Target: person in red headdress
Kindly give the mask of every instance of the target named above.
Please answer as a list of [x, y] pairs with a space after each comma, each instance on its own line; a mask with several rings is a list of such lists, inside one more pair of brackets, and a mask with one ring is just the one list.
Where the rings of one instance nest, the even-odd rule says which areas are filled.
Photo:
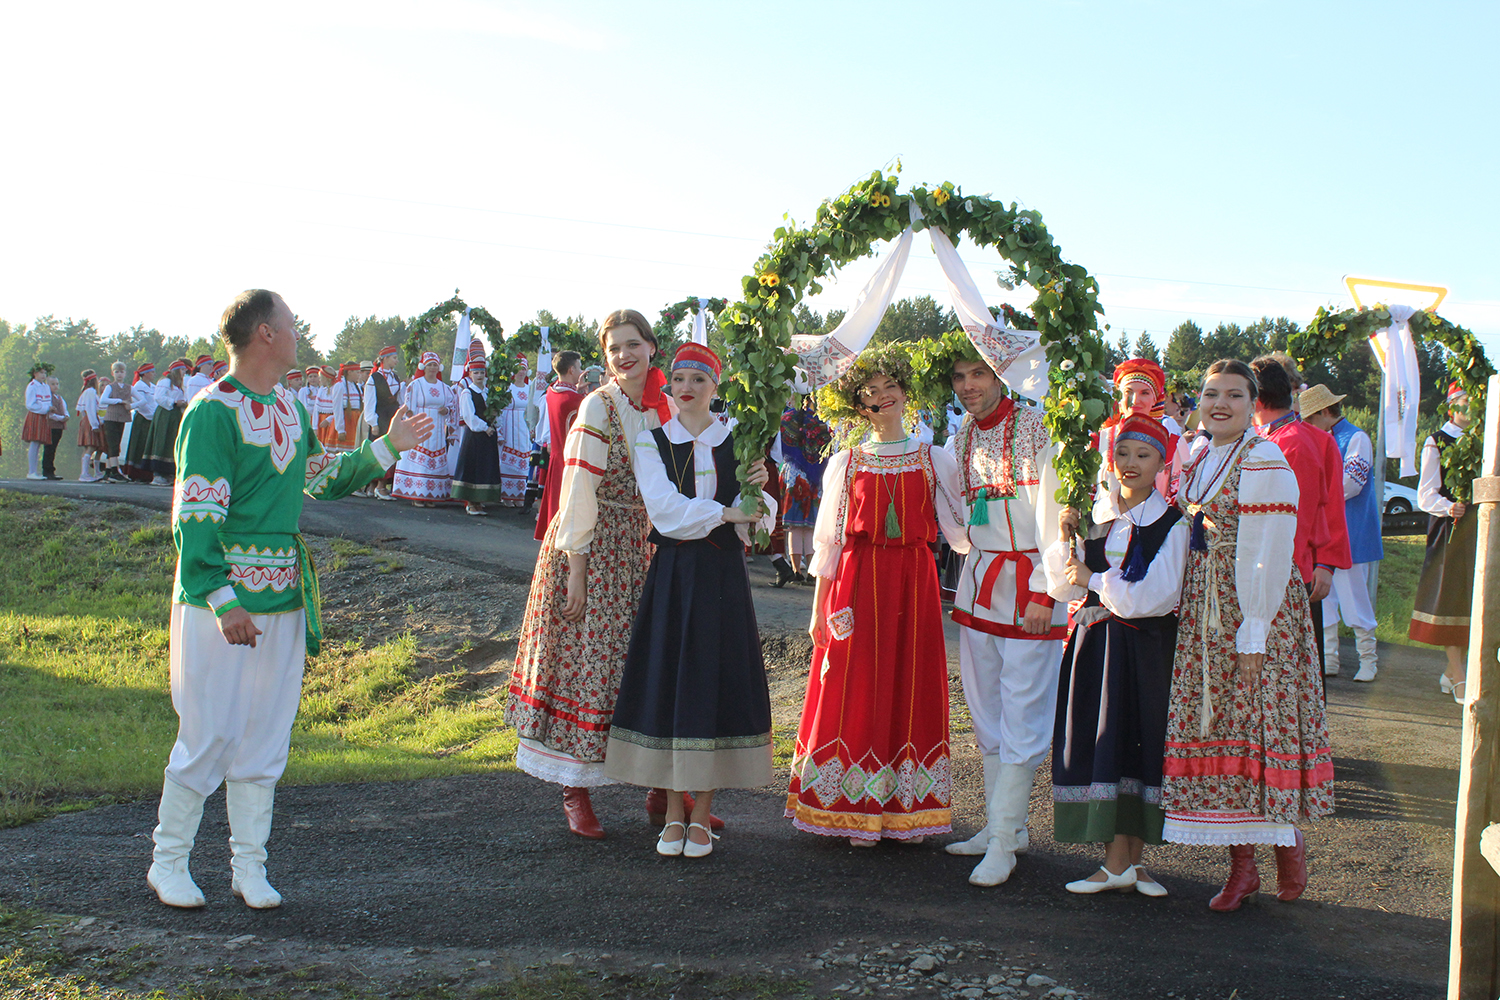
[[526, 421], [526, 411], [530, 398], [530, 381], [527, 359], [518, 355], [517, 367], [512, 376], [509, 402], [502, 412], [496, 415], [499, 437], [498, 441], [503, 505], [520, 507], [525, 503], [527, 478], [532, 447], [531, 433]]
[[495, 420], [487, 400], [487, 363], [481, 346], [475, 354], [474, 348], [479, 346], [477, 339], [472, 346], [466, 368], [467, 378], [458, 390], [458, 419], [461, 430], [458, 456], [452, 483], [452, 497], [465, 502], [467, 515], [486, 516], [484, 504], [502, 500], [500, 455], [497, 449]]
[[1443, 460], [1447, 449], [1468, 431], [1471, 421], [1468, 396], [1456, 382], [1449, 385], [1446, 401], [1449, 419], [1438, 431], [1423, 442], [1419, 470], [1418, 504], [1429, 516], [1426, 553], [1409, 626], [1409, 637], [1415, 641], [1444, 647], [1448, 667], [1440, 679], [1440, 688], [1462, 704], [1466, 697], [1467, 656], [1477, 544], [1477, 508], [1457, 501], [1446, 485]]
[[404, 452], [397, 464], [392, 496], [411, 501], [414, 507], [427, 507], [450, 498], [452, 479], [447, 456], [449, 429], [456, 411], [456, 398], [451, 388], [440, 379], [441, 361], [435, 351], [422, 353], [420, 360], [422, 377], [414, 378], [407, 387], [405, 405], [408, 411], [425, 413], [432, 418], [432, 430], [420, 443]]
[[175, 448], [178, 430], [188, 399], [182, 386], [189, 369], [188, 361], [181, 357], [171, 363], [153, 390], [156, 411], [152, 418], [150, 439], [147, 449], [146, 461], [153, 475], [151, 486], [171, 487], [175, 479]]
[[[671, 383], [678, 414], [658, 429], [641, 431], [634, 443], [635, 476], [652, 525], [650, 540], [655, 549], [636, 614], [611, 723], [605, 761], [606, 776], [643, 787], [667, 789], [665, 822], [655, 850], [662, 855], [700, 857], [712, 852], [710, 809], [715, 788], [765, 786], [773, 781], [770, 699], [744, 554], [750, 523], [767, 529], [774, 520], [774, 503], [762, 492], [763, 511], [748, 515], [741, 510], [733, 434], [710, 410], [722, 369], [718, 356], [706, 346], [688, 342], [673, 357]], [[762, 464], [751, 481], [759, 490], [769, 477]], [[689, 813], [683, 793], [697, 798]]]
[[155, 414], [155, 390], [152, 378], [155, 372], [155, 366], [149, 362], [141, 365], [135, 370], [132, 383], [129, 388], [132, 418], [123, 431], [120, 449], [120, 469], [129, 481], [147, 483], [153, 479], [146, 458], [150, 441], [152, 420]]
[[[517, 766], [533, 776], [562, 785], [564, 810], [571, 832], [594, 840], [605, 836], [589, 799], [589, 787], [612, 783], [604, 769], [605, 752], [634, 615], [651, 560], [650, 524], [633, 471], [631, 447], [641, 434], [659, 428], [672, 417], [662, 371], [652, 364], [658, 346], [650, 322], [635, 309], [613, 311], [600, 326], [600, 347], [613, 379], [585, 398], [567, 438], [558, 513], [549, 524], [539, 551], [513, 669], [504, 720], [518, 732]], [[665, 813], [665, 798], [648, 804], [648, 812]]]
[[547, 460], [543, 472], [543, 486], [534, 533], [535, 539], [542, 539], [557, 511], [565, 462], [564, 451], [566, 439], [584, 398], [584, 391], [579, 387], [584, 372], [579, 352], [565, 350], [555, 353], [552, 365], [557, 374], [557, 380], [546, 390], [542, 416], [538, 423], [537, 441], [545, 450]]
[[[372, 435], [381, 436], [387, 432], [391, 418], [399, 407], [404, 394], [403, 372], [400, 351], [395, 345], [384, 346], [378, 353], [374, 370], [365, 388], [363, 418]], [[391, 493], [395, 471], [393, 466], [384, 477], [370, 485], [376, 499], [390, 501], [395, 499]]]
[[193, 364], [193, 371], [184, 379], [183, 390], [186, 398], [189, 402], [200, 392], [210, 386], [214, 380], [213, 371], [215, 363], [211, 355], [204, 354], [198, 356]]
[[77, 441], [81, 452], [81, 461], [79, 482], [91, 483], [101, 481], [104, 477], [101, 459], [107, 454], [107, 447], [98, 400], [98, 379], [93, 369], [86, 369], [81, 372], [83, 388], [76, 402], [75, 409], [79, 422]]
[[350, 360], [341, 364], [327, 392], [329, 419], [319, 430], [319, 438], [327, 451], [336, 452], [356, 450], [364, 439], [366, 429], [361, 419], [363, 400], [359, 383], [360, 367], [357, 361]]
[[1167, 424], [1165, 418], [1165, 374], [1158, 364], [1146, 358], [1132, 358], [1115, 367], [1114, 383], [1119, 394], [1116, 410], [1106, 421], [1099, 434], [1098, 449], [1103, 457], [1098, 480], [1107, 492], [1119, 484], [1113, 466], [1114, 437], [1119, 423], [1131, 413], [1150, 416], [1162, 423], [1170, 435], [1171, 445], [1167, 462], [1157, 476], [1157, 487], [1165, 499], [1172, 497], [1178, 473], [1178, 445], [1181, 429], [1175, 423]]
[[1140, 863], [1144, 844], [1162, 844], [1162, 767], [1177, 626], [1176, 610], [1188, 554], [1190, 532], [1179, 507], [1169, 506], [1156, 487], [1157, 476], [1172, 454], [1173, 435], [1156, 419], [1132, 412], [1114, 425], [1112, 464], [1119, 486], [1097, 497], [1087, 538], [1078, 538], [1080, 512], [1066, 507], [1059, 516], [1060, 537], [1043, 554], [1049, 595], [1059, 602], [1085, 601], [1072, 617], [1073, 630], [1063, 655], [1055, 717], [1052, 756], [1054, 839], [1064, 843], [1104, 843], [1105, 862], [1093, 876], [1067, 884], [1068, 891], [1084, 894], [1132, 887], [1145, 896], [1167, 895]]

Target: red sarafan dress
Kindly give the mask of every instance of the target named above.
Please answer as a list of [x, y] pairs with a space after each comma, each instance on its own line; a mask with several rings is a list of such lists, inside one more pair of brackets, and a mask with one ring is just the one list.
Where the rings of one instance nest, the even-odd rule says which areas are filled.
[[819, 834], [867, 839], [907, 839], [951, 830], [947, 661], [936, 570], [930, 543], [936, 540], [939, 521], [954, 548], [966, 552], [968, 544], [961, 520], [956, 462], [949, 453], [912, 440], [900, 454], [870, 454], [865, 448], [837, 453], [830, 461], [824, 481], [826, 493], [815, 533], [814, 574], [830, 579], [827, 608], [829, 645], [815, 650], [792, 768], [786, 812], [798, 829]]

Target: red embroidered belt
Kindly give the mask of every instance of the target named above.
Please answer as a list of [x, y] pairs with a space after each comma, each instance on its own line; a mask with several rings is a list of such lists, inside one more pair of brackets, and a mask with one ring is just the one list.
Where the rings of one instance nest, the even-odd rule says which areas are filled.
[[1016, 562], [1016, 619], [1024, 619], [1028, 604], [1037, 598], [1039, 603], [1052, 604], [1046, 594], [1036, 595], [1029, 588], [1029, 580], [1033, 568], [1032, 555], [1038, 554], [1036, 550], [1025, 551], [1001, 550], [982, 550], [993, 556], [977, 591], [975, 604], [992, 611], [993, 589], [1003, 566], [1008, 563]]

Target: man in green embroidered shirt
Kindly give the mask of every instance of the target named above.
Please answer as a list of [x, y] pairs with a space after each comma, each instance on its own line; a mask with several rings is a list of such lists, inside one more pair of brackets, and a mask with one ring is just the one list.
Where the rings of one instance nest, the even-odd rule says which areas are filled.
[[174, 537], [178, 553], [170, 626], [170, 677], [172, 700], [181, 724], [165, 772], [149, 885], [166, 905], [195, 909], [206, 903], [187, 866], [206, 797], [225, 782], [232, 855], [232, 891], [254, 909], [280, 906], [281, 897], [266, 880], [265, 863], [275, 785], [285, 768], [306, 653], [316, 653], [321, 635], [316, 578], [298, 529], [304, 494], [323, 500], [339, 499], [383, 474], [399, 454], [430, 433], [431, 418], [398, 411], [386, 436], [346, 453], [325, 453], [306, 409], [278, 380], [297, 361], [294, 316], [280, 295], [259, 288], [241, 293], [223, 313], [219, 330], [231, 357], [229, 373], [193, 399], [184, 413], [175, 446]]

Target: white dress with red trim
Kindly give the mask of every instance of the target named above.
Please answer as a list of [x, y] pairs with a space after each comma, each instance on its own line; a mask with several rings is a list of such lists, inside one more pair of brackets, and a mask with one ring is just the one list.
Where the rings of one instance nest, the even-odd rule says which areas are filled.
[[448, 500], [451, 495], [452, 478], [448, 464], [448, 426], [456, 408], [455, 399], [451, 389], [441, 381], [429, 382], [424, 378], [417, 378], [408, 385], [405, 404], [411, 413], [425, 413], [433, 418], [433, 427], [426, 439], [402, 453], [396, 467], [392, 495], [401, 499], [430, 502]]
[[530, 396], [530, 386], [524, 384], [510, 386], [511, 397], [508, 405], [501, 412], [497, 423], [500, 469], [501, 503], [506, 506], [520, 506], [524, 504], [532, 444], [531, 434], [525, 416]]

